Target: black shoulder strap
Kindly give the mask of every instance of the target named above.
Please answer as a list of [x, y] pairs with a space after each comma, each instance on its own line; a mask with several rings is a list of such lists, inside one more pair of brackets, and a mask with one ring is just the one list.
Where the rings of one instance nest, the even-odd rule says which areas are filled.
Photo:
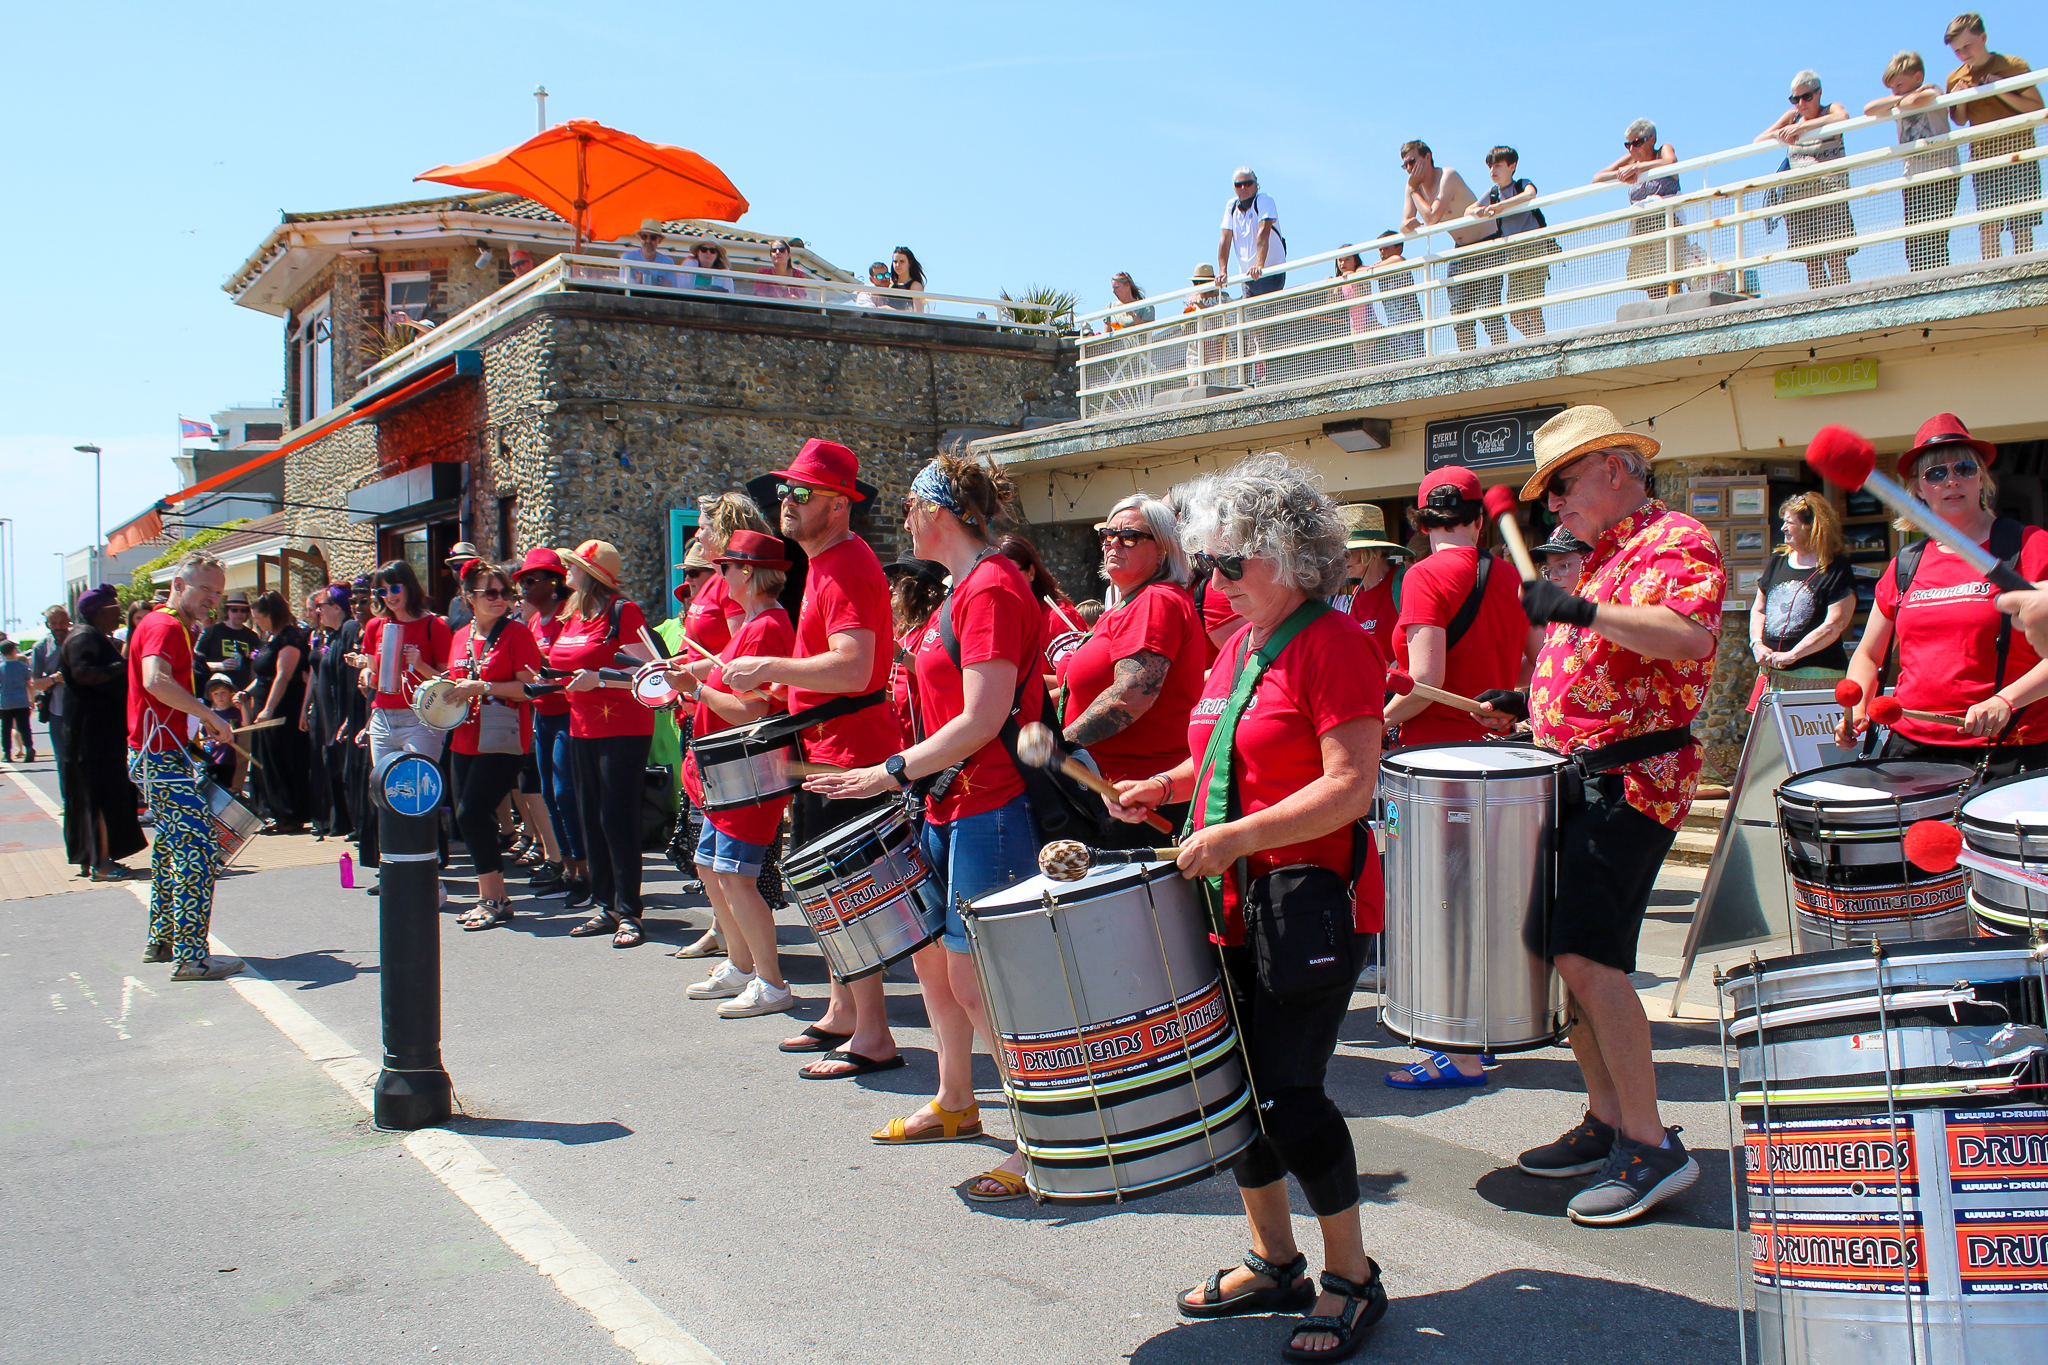
[[[2024, 540], [2025, 526], [2013, 518], [2000, 516], [1995, 519], [1989, 542], [1990, 553], [2002, 563], [2016, 571]], [[1993, 691], [2001, 689], [2006, 679], [2007, 662], [2012, 636], [2013, 616], [2000, 612], [1996, 647], [1996, 658]], [[2007, 731], [2017, 724], [2018, 714], [2016, 710]]]
[[623, 593], [616, 593], [611, 597], [607, 610], [608, 627], [604, 643], [608, 644], [619, 636], [621, 629], [623, 607], [626, 600]]
[[1493, 559], [1492, 554], [1481, 548], [1477, 553], [1474, 582], [1459, 610], [1446, 626], [1446, 654], [1457, 645], [1475, 622], [1482, 605]]

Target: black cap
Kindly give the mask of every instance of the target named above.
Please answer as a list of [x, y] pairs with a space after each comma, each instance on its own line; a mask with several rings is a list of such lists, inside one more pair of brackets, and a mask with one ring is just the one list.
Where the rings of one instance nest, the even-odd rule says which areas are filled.
[[1590, 552], [1591, 547], [1579, 539], [1560, 524], [1554, 528], [1550, 537], [1546, 542], [1532, 548], [1532, 552], [1538, 554], [1584, 554]]
[[949, 573], [945, 566], [939, 563], [906, 555], [891, 563], [884, 566], [885, 575], [892, 581], [905, 576], [914, 576], [935, 586], [943, 586]]

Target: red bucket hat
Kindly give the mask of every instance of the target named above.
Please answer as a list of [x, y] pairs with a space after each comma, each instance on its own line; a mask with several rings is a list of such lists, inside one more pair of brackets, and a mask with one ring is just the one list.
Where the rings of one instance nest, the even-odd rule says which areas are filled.
[[558, 552], [553, 547], [536, 547], [529, 550], [513, 576], [515, 581], [530, 573], [543, 571], [557, 574], [566, 578], [567, 568]]
[[780, 537], [744, 529], [734, 532], [728, 542], [724, 553], [718, 556], [715, 562], [721, 565], [736, 564], [747, 567], [787, 571], [792, 565], [786, 557]]
[[827, 491], [843, 494], [856, 501], [865, 499], [855, 486], [860, 464], [857, 457], [847, 446], [815, 438], [806, 442], [789, 468], [771, 471], [774, 475]]
[[1959, 417], [1949, 413], [1941, 413], [1925, 422], [1916, 433], [1915, 444], [1898, 458], [1898, 471], [1901, 478], [1911, 477], [1919, 458], [1938, 445], [1965, 444], [1975, 449], [1987, 468], [1996, 460], [1997, 448], [1992, 443], [1972, 437]]

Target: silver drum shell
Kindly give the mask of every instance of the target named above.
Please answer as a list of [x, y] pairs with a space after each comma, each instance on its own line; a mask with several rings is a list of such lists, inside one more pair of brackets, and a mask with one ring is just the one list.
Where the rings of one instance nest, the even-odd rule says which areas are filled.
[[767, 742], [743, 739], [729, 731], [715, 733], [691, 744], [703, 791], [703, 810], [718, 811], [747, 807], [792, 794], [801, 787], [801, 779], [790, 773], [789, 764], [797, 758], [793, 740], [785, 738]]
[[258, 814], [219, 785], [210, 781], [201, 781], [199, 793], [207, 805], [210, 823], [214, 831], [221, 866], [230, 861], [245, 843], [262, 829], [263, 820]]
[[[1791, 893], [1795, 944], [1801, 952], [1818, 953], [1861, 944], [1953, 939], [1973, 934], [1962, 872], [1930, 873], [1906, 862], [1901, 836], [1916, 820], [1952, 821], [1973, 770], [1958, 765], [1877, 759], [1829, 765], [1789, 777], [1775, 793]], [[1807, 790], [1834, 779], [1867, 789], [1868, 797], [1849, 798]]]
[[1428, 770], [1412, 760], [1433, 748], [1474, 746], [1427, 746], [1390, 755], [1382, 761], [1378, 797], [1386, 847], [1385, 999], [1380, 1018], [1388, 1031], [1424, 1047], [1465, 1052], [1503, 1052], [1551, 1046], [1566, 1027], [1564, 987], [1549, 963], [1526, 945], [1546, 941], [1552, 903], [1560, 757], [1532, 772], [1455, 774]]
[[944, 906], [918, 843], [919, 825], [900, 805], [891, 805], [839, 826], [791, 853], [783, 863], [784, 880], [816, 937], [828, 967], [837, 981], [850, 981], [878, 972], [929, 944], [944, 929]]
[[1001, 1055], [1000, 1069], [1026, 1166], [1026, 1187], [1038, 1200], [1069, 1203], [1119, 1202], [1167, 1191], [1225, 1169], [1260, 1132], [1227, 986], [1194, 892], [1171, 863], [1096, 869], [1080, 882], [1057, 883], [1038, 878], [975, 902], [963, 917]]
[[[1978, 788], [1961, 806], [1959, 825], [1966, 845], [1974, 851], [2036, 875], [2048, 875], [2048, 774], [2026, 773]], [[2048, 929], [2048, 895], [1985, 873], [1971, 871], [1970, 900], [1980, 934], [2029, 934], [2036, 925]]]

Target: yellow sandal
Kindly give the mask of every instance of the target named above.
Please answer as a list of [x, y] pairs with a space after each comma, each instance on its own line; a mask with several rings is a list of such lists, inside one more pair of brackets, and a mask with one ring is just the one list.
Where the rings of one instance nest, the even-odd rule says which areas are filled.
[[978, 1103], [972, 1103], [962, 1111], [950, 1111], [934, 1103], [929, 1106], [932, 1114], [941, 1119], [941, 1128], [913, 1134], [908, 1131], [909, 1119], [917, 1117], [891, 1119], [887, 1126], [872, 1133], [871, 1141], [884, 1145], [903, 1145], [921, 1143], [972, 1140], [982, 1136]]
[[[1027, 1194], [1026, 1183], [1023, 1176], [998, 1169], [991, 1169], [972, 1178], [958, 1188], [965, 1198], [978, 1202], [1003, 1202], [1023, 1197]], [[988, 1181], [1004, 1186], [1004, 1192], [999, 1194], [988, 1194], [979, 1192], [974, 1188], [981, 1181]]]

